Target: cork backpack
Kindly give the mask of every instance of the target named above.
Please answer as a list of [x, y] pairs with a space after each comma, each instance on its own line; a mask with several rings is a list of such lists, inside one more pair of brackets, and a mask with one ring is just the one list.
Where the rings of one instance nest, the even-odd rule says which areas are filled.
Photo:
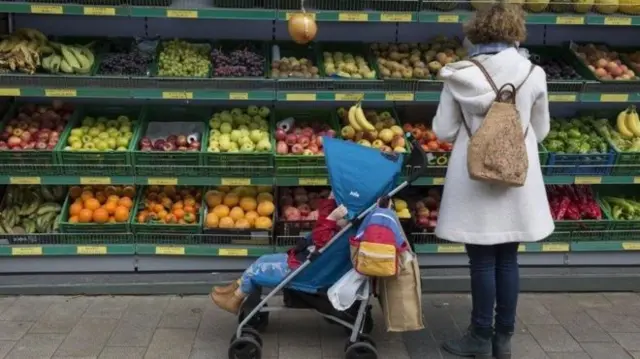
[[527, 80], [535, 67], [533, 64], [523, 83], [517, 87], [511, 83], [505, 84], [499, 89], [482, 64], [472, 58], [471, 62], [480, 69], [496, 94], [496, 98], [490, 107], [479, 129], [473, 135], [470, 127], [463, 116], [463, 124], [470, 139], [468, 144], [467, 163], [469, 175], [472, 179], [489, 183], [512, 187], [521, 187], [525, 183], [529, 164], [525, 141], [529, 129], [528, 125], [523, 135], [519, 112], [516, 107], [516, 96], [517, 92]]

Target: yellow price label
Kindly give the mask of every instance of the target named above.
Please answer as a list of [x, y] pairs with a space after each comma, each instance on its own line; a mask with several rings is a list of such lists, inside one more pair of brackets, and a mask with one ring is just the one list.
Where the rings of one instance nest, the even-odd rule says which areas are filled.
[[631, 250], [633, 251], [640, 250], [640, 242], [623, 242], [622, 244], [622, 248], [625, 250]]
[[574, 179], [574, 183], [577, 184], [600, 184], [602, 181], [602, 177], [596, 176], [576, 176]]
[[556, 17], [556, 24], [567, 25], [581, 25], [585, 24], [585, 17], [577, 16], [560, 16]]
[[109, 177], [80, 177], [80, 184], [85, 185], [102, 185], [111, 184], [111, 178]]
[[251, 185], [251, 179], [247, 178], [221, 178], [221, 185], [226, 186], [244, 186]]
[[[299, 12], [290, 12], [286, 13], [286, 20], [289, 20], [292, 16], [298, 14], [302, 14]], [[314, 20], [316, 19], [316, 15], [315, 13], [311, 13], [308, 12], [304, 13], [306, 16]]]
[[432, 179], [434, 180], [432, 181], [434, 185], [443, 185], [445, 181], [445, 178], [441, 177], [437, 177]]
[[439, 15], [437, 19], [437, 22], [440, 23], [456, 23], [460, 22], [460, 18], [459, 15]]
[[634, 177], [633, 179], [633, 183], [636, 184], [640, 184], [640, 177]]
[[352, 12], [347, 12], [343, 13], [339, 13], [338, 18], [339, 21], [352, 22], [364, 22], [368, 21], [369, 17], [370, 16], [366, 13]]
[[526, 252], [526, 245], [522, 244], [521, 243], [518, 247], [518, 252]]
[[604, 22], [605, 25], [626, 26], [631, 25], [633, 20], [629, 17], [621, 17], [615, 16], [613, 17], [605, 17]]
[[221, 248], [218, 252], [219, 256], [248, 256], [248, 249], [225, 249]]
[[412, 93], [386, 93], [385, 96], [385, 100], [388, 101], [414, 101], [414, 94]]
[[117, 13], [116, 12], [115, 8], [109, 7], [84, 7], [83, 10], [84, 15], [97, 16], [113, 16]]
[[551, 102], [576, 102], [577, 98], [577, 95], [573, 94], [569, 95], [569, 94], [564, 95], [562, 94], [550, 94], [547, 99]]
[[328, 179], [324, 178], [299, 178], [298, 182], [300, 186], [321, 186], [328, 185]]
[[162, 98], [165, 99], [193, 99], [193, 93], [191, 92], [162, 92]]
[[414, 19], [413, 18], [411, 13], [382, 13], [380, 16], [380, 21], [385, 22], [410, 22]]
[[567, 243], [543, 243], [542, 246], [542, 251], [545, 252], [568, 252], [570, 249], [570, 245]]
[[155, 254], [160, 255], [185, 255], [185, 249], [184, 247], [176, 246], [157, 246], [155, 249]]
[[150, 185], [177, 185], [178, 183], [178, 179], [176, 178], [148, 178], [146, 182]]
[[36, 5], [31, 5], [30, 9], [31, 13], [38, 14], [63, 14], [63, 7], [61, 6]]
[[76, 97], [77, 95], [77, 90], [73, 89], [45, 89], [45, 96], [50, 97]]
[[167, 17], [172, 18], [198, 18], [198, 12], [194, 10], [167, 10], [166, 15]]
[[21, 96], [21, 90], [16, 88], [0, 88], [0, 96]]
[[316, 94], [302, 93], [289, 93], [287, 94], [286, 95], [286, 100], [289, 101], [316, 101]]
[[41, 184], [41, 178], [39, 177], [10, 177], [9, 179], [9, 183], [12, 184], [19, 184], [26, 185]]
[[358, 101], [364, 98], [364, 93], [336, 93], [335, 96], [335, 100], [338, 101]]
[[13, 247], [11, 251], [11, 254], [15, 256], [29, 256], [42, 255], [43, 251], [42, 247], [37, 246], [39, 247]]
[[629, 96], [628, 94], [602, 94], [600, 100], [602, 102], [628, 102]]
[[249, 94], [247, 93], [229, 93], [229, 99], [232, 100], [248, 100], [249, 98]]
[[77, 246], [77, 254], [84, 255], [102, 255], [107, 254], [107, 247], [105, 246]]
[[465, 252], [465, 250], [464, 245], [438, 245], [437, 250], [438, 253], [461, 253]]

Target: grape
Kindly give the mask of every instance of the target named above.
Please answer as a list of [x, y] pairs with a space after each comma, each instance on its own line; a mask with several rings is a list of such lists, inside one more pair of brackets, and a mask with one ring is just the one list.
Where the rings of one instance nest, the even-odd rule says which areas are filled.
[[111, 44], [109, 51], [104, 54], [98, 70], [98, 74], [105, 75], [118, 75], [139, 76], [143, 76], [147, 75], [149, 65], [152, 61], [152, 55], [139, 50], [136, 46], [132, 47], [129, 43], [128, 47], [122, 44]]
[[163, 43], [163, 49], [159, 55], [158, 72], [159, 76], [199, 77], [208, 77], [210, 64], [208, 57], [210, 46], [206, 44], [194, 44], [179, 40], [174, 40]]
[[264, 71], [265, 59], [252, 44], [241, 44], [228, 51], [221, 48], [213, 49], [211, 53], [211, 57], [214, 68], [214, 77], [259, 77], [264, 76]]

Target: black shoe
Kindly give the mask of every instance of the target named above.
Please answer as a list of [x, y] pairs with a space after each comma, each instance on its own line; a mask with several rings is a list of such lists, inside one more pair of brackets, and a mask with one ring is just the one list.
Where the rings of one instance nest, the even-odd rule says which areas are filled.
[[446, 341], [443, 345], [443, 349], [452, 354], [464, 357], [472, 357], [476, 359], [492, 359], [492, 342], [490, 337], [486, 338], [481, 336], [471, 328], [470, 328], [462, 338], [453, 340]]
[[511, 359], [511, 338], [513, 333], [501, 333], [495, 332], [492, 342], [493, 346], [493, 356], [497, 359]]

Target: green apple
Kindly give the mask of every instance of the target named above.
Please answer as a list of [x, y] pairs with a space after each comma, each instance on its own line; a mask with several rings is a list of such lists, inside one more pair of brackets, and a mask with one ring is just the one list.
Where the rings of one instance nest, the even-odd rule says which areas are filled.
[[259, 108], [257, 106], [253, 105], [247, 107], [247, 113], [252, 116], [258, 115], [259, 113]]
[[215, 139], [219, 138], [222, 134], [220, 131], [216, 129], [217, 130], [211, 130], [209, 136], [210, 134], [210, 138], [214, 138]]
[[95, 149], [96, 145], [91, 141], [86, 141], [88, 142], [84, 142], [83, 147], [84, 149], [88, 150]]
[[235, 153], [239, 152], [239, 148], [235, 147], [237, 148], [232, 148], [227, 152], [231, 153]]
[[231, 110], [231, 115], [234, 117], [238, 117], [243, 115], [243, 111], [242, 110], [238, 108], [235, 108]]
[[247, 127], [240, 129], [241, 132], [243, 137], [246, 136], [248, 137], [250, 132], [250, 129]]
[[220, 128], [220, 132], [224, 134], [228, 134], [231, 133], [232, 129], [232, 127], [230, 123], [223, 123]]
[[251, 140], [255, 143], [258, 143], [262, 138], [263, 140], [263, 132], [260, 130], [256, 129], [251, 131], [249, 136]]
[[108, 120], [106, 123], [107, 128], [117, 128], [119, 125], [118, 121], [111, 119], [113, 120]]
[[219, 148], [220, 146], [220, 142], [216, 140], [210, 140], [209, 142], [209, 146], [207, 147], [212, 148]]
[[239, 130], [232, 130], [230, 134], [231, 141], [233, 141], [237, 142], [242, 136], [242, 132]]
[[82, 142], [75, 142], [71, 144], [71, 149], [74, 150], [79, 150], [83, 148], [83, 146]]
[[88, 131], [88, 135], [92, 137], [98, 137], [101, 132], [101, 130], [97, 127], [93, 127]]
[[81, 123], [82, 123], [82, 126], [86, 126], [89, 127], [93, 126], [96, 122], [95, 118], [86, 116], [88, 117], [86, 117], [84, 118]]
[[123, 133], [126, 132], [132, 132], [131, 130], [131, 126], [129, 125], [121, 125], [118, 129], [118, 131]]
[[267, 152], [271, 150], [271, 142], [267, 139], [262, 139], [257, 143], [256, 148], [259, 151], [263, 152]]
[[230, 147], [229, 151], [231, 151], [235, 149], [236, 151], [236, 153], [239, 148], [238, 144], [235, 142], [230, 142]]
[[105, 124], [105, 126], [108, 120], [108, 118], [103, 116], [101, 116], [97, 118], [96, 121], [97, 124]]
[[223, 111], [220, 115], [220, 121], [223, 123], [231, 123], [233, 120], [233, 118], [229, 111]]
[[91, 142], [93, 141], [93, 137], [89, 135], [84, 135], [82, 138], [82, 142], [85, 143]]
[[257, 115], [255, 116], [253, 116], [251, 122], [254, 123], [259, 123], [263, 118], [261, 116]]
[[127, 124], [131, 124], [131, 120], [126, 116], [122, 115], [120, 117], [119, 115], [116, 121], [121, 125]]
[[79, 136], [75, 136], [73, 135], [68, 138], [68, 143], [71, 144], [77, 142], [82, 143], [82, 138]]
[[270, 112], [269, 108], [265, 106], [261, 106], [259, 110], [259, 115], [263, 118], [267, 118], [269, 116]]
[[72, 147], [71, 146], [67, 146], [63, 149], [66, 151], [71, 151], [72, 149]]
[[219, 147], [223, 152], [227, 152], [231, 148], [231, 144], [232, 142], [227, 138], [222, 139], [222, 137], [219, 142]]
[[260, 127], [258, 123], [257, 122], [253, 122], [249, 124], [249, 128], [252, 132], [254, 130], [259, 130]]
[[208, 152], [212, 152], [217, 153], [221, 152], [221, 149], [217, 147], [209, 147], [208, 150]]
[[100, 132], [98, 136], [97, 135], [98, 139], [105, 141], [111, 137], [109, 133], [107, 132]]
[[113, 128], [108, 128], [106, 132], [111, 138], [116, 138], [121, 136], [121, 134], [118, 130], [117, 128], [111, 127]]
[[247, 125], [239, 125], [237, 129], [241, 131], [247, 131], [247, 134], [249, 129]]
[[79, 128], [81, 129], [83, 134], [89, 134], [87, 133], [89, 132], [91, 128], [92, 127], [88, 126], [83, 125], [83, 126]]
[[112, 149], [116, 149], [117, 147], [117, 142], [116, 138], [110, 138], [106, 140], [107, 143], [109, 148]]
[[124, 133], [121, 133], [121, 137], [123, 137], [127, 139], [128, 140], [130, 140], [132, 138], [133, 134], [134, 133], [128, 132]]
[[107, 141], [103, 140], [99, 140], [95, 142], [95, 148], [99, 150], [100, 151], [104, 151], [108, 149], [109, 147]]
[[70, 135], [72, 136], [81, 137], [84, 133], [83, 129], [81, 128], [75, 128], [71, 130]]
[[107, 128], [105, 123], [98, 122], [100, 123], [97, 123], [94, 127], [99, 129], [100, 132], [102, 132], [106, 130], [106, 128]]
[[253, 142], [248, 135], [240, 138], [237, 142], [240, 146], [244, 145], [245, 143], [249, 143], [253, 144]]
[[253, 152], [255, 149], [255, 145], [252, 143], [246, 143], [242, 145], [240, 149], [243, 152]]
[[116, 139], [116, 143], [118, 147], [128, 147], [129, 141], [129, 139], [124, 137], [119, 137]]
[[117, 148], [116, 151], [127, 151], [127, 149], [128, 148], [124, 147], [121, 146]]
[[209, 120], [209, 126], [213, 129], [219, 129], [221, 125], [221, 120], [217, 118], [213, 118]]

